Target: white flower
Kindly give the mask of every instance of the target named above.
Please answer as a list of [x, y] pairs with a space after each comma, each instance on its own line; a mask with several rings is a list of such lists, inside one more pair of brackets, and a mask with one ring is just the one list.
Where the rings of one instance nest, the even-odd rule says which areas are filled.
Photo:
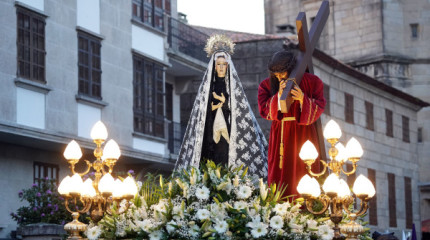
[[252, 193], [252, 191], [250, 187], [246, 186], [240, 186], [237, 192], [237, 195], [239, 199], [246, 199], [250, 197]]
[[209, 198], [209, 194], [210, 192], [208, 188], [204, 186], [200, 187], [202, 188], [197, 188], [196, 191], [196, 197], [200, 200], [207, 200]]
[[282, 228], [284, 224], [283, 220], [281, 216], [275, 215], [277, 216], [272, 217], [270, 220], [270, 227], [274, 228], [275, 229], [280, 229]]
[[285, 216], [286, 215], [288, 211], [288, 207], [290, 206], [289, 202], [286, 202], [282, 204], [276, 204], [274, 208], [274, 212], [275, 211], [277, 215], [281, 216]]
[[298, 212], [300, 210], [301, 204], [297, 203], [297, 204], [293, 206], [290, 210], [292, 213]]
[[256, 215], [258, 216], [252, 218], [252, 222], [248, 222], [246, 225], [246, 226], [254, 229], [257, 226], [261, 223], [261, 219], [260, 215]]
[[247, 203], [243, 201], [238, 201], [234, 203], [234, 208], [238, 210], [243, 209], [247, 207]]
[[170, 233], [171, 233], [175, 231], [176, 229], [175, 225], [177, 225], [177, 223], [173, 220], [172, 220], [166, 224], [166, 228], [169, 234]]
[[140, 227], [143, 231], [147, 232], [150, 232], [150, 230], [153, 226], [152, 222], [148, 219], [146, 219], [142, 221], [137, 221], [136, 224], [139, 228]]
[[162, 238], [163, 234], [161, 231], [156, 231], [152, 232], [150, 235], [149, 233], [150, 240], [160, 240]]
[[255, 226], [251, 231], [251, 233], [254, 238], [258, 238], [267, 234], [268, 230], [267, 232], [267, 225], [265, 224], [260, 222], [260, 223]]
[[225, 218], [226, 214], [226, 212], [223, 206], [224, 205], [219, 205], [215, 203], [214, 203], [210, 205], [211, 207], [211, 217], [215, 219], [223, 220]]
[[199, 234], [200, 228], [196, 225], [194, 225], [190, 228], [189, 233], [191, 236], [195, 237]]
[[296, 222], [293, 218], [293, 221], [292, 219], [288, 225], [291, 229], [291, 232], [296, 233], [302, 233], [303, 231], [303, 225], [296, 223]]
[[316, 221], [313, 219], [308, 219], [307, 222], [308, 229], [312, 230], [310, 231], [315, 231], [317, 228], [317, 221]]
[[88, 229], [86, 233], [87, 236], [89, 240], [94, 240], [98, 239], [98, 238], [102, 232], [101, 230], [102, 229], [97, 226], [95, 226], [93, 227]]
[[225, 233], [228, 229], [228, 225], [226, 221], [216, 221], [216, 224], [214, 226], [215, 230], [219, 233]]
[[318, 229], [318, 235], [324, 240], [329, 240], [333, 238], [334, 234], [334, 230], [329, 227], [331, 226], [325, 225], [320, 225]]
[[209, 218], [210, 216], [210, 212], [208, 210], [204, 209], [199, 209], [197, 212], [197, 218], [200, 220], [204, 220]]

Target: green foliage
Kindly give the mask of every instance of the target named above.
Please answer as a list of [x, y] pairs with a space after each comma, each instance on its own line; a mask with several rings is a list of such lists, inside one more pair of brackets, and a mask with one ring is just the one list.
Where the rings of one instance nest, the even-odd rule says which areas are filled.
[[66, 209], [64, 203], [64, 199], [59, 195], [55, 181], [47, 178], [40, 180], [38, 184], [33, 184], [30, 188], [22, 190], [18, 193], [21, 202], [27, 201], [29, 205], [20, 207], [17, 211], [10, 214], [13, 220], [17, 222], [17, 224], [21, 226], [34, 223], [50, 223], [63, 225], [67, 222], [72, 220], [71, 216]]

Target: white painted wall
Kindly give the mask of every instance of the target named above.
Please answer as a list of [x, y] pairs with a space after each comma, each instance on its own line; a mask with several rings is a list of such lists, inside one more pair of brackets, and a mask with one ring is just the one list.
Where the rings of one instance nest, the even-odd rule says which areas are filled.
[[77, 26], [79, 26], [98, 34], [100, 34], [100, 4], [99, 0], [77, 0]]
[[156, 154], [158, 154], [164, 156], [165, 152], [165, 144], [156, 142], [154, 141], [134, 137], [133, 140], [133, 148], [143, 151], [150, 152]]
[[180, 122], [180, 95], [176, 94], [175, 87], [176, 87], [174, 84], [173, 97], [173, 121], [176, 122]]
[[45, 128], [45, 112], [46, 108], [45, 101], [45, 94], [17, 87], [17, 123], [20, 124], [32, 127], [43, 129]]
[[86, 138], [91, 139], [90, 133], [92, 128], [97, 121], [101, 120], [101, 109], [83, 104], [78, 103], [78, 136]]
[[44, 0], [20, 0], [15, 2], [20, 2], [25, 4], [36, 9], [41, 10], [39, 11], [44, 11]]
[[153, 57], [159, 60], [164, 61], [164, 38], [151, 32], [139, 27], [132, 25], [132, 48]]

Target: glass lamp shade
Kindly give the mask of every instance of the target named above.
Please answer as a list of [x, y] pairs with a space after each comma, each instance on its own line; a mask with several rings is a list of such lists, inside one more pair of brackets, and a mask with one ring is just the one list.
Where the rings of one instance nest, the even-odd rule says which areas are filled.
[[119, 158], [121, 154], [120, 149], [117, 143], [112, 139], [106, 143], [106, 144], [103, 151], [102, 160], [109, 159], [117, 159]]
[[69, 186], [70, 188], [70, 183], [71, 179], [70, 176], [66, 176], [61, 182], [58, 188], [58, 191], [60, 195], [67, 195], [70, 193]]
[[345, 197], [350, 195], [351, 194], [348, 184], [344, 181], [346, 180], [340, 179], [340, 187], [338, 192], [338, 196], [341, 197]]
[[303, 194], [311, 194], [311, 188], [310, 183], [311, 185], [311, 179], [309, 175], [307, 174], [305, 174], [301, 179], [298, 184], [297, 189], [298, 193]]
[[300, 151], [299, 156], [302, 160], [314, 160], [318, 157], [318, 153], [315, 147], [312, 143], [311, 141], [307, 140], [303, 145]]
[[78, 144], [75, 140], [72, 140], [67, 146], [64, 152], [64, 157], [68, 160], [76, 159], [80, 159], [82, 157], [82, 153], [81, 149]]
[[362, 195], [366, 195], [370, 198], [374, 196], [376, 192], [375, 193], [375, 189], [372, 183], [368, 178], [361, 174], [359, 176], [354, 183], [353, 187], [353, 191], [357, 196]]
[[324, 192], [328, 194], [332, 194], [336, 193], [337, 194], [340, 188], [340, 182], [338, 177], [335, 173], [331, 173], [324, 182], [323, 187]]
[[346, 150], [343, 144], [339, 142], [335, 145], [335, 147], [338, 151], [338, 153], [335, 157], [334, 159], [339, 162], [343, 162], [347, 157], [346, 156]]
[[96, 192], [93, 186], [93, 182], [89, 177], [88, 179], [84, 181], [83, 185], [82, 196], [87, 197], [92, 197], [96, 196]]
[[297, 187], [297, 191], [301, 194], [308, 194], [314, 197], [318, 197], [321, 193], [321, 191], [318, 183], [316, 179], [314, 178], [312, 178], [307, 174], [302, 177], [302, 178], [299, 182], [298, 186]]
[[310, 185], [311, 187], [311, 195], [314, 197], [318, 197], [321, 193], [320, 185], [319, 185], [318, 181], [314, 178], [312, 176]]
[[363, 150], [360, 143], [359, 144], [358, 140], [353, 137], [348, 141], [348, 142], [346, 146], [347, 156], [349, 158], [361, 158], [363, 154]]
[[106, 140], [108, 135], [107, 129], [106, 128], [104, 124], [100, 121], [99, 121], [97, 122], [96, 122], [91, 131], [91, 138], [94, 140]]
[[126, 191], [127, 189], [125, 185], [120, 179], [116, 179], [114, 182], [114, 189], [112, 193], [112, 196], [116, 198], [120, 198], [126, 194]]
[[71, 178], [69, 182], [69, 188], [68, 186], [69, 193], [77, 193], [82, 194], [83, 186], [83, 182], [81, 176], [77, 173], [75, 173]]
[[124, 179], [124, 184], [127, 189], [126, 193], [130, 195], [136, 196], [135, 195], [137, 194], [138, 190], [136, 183], [132, 177], [128, 176], [128, 177]]
[[100, 193], [113, 193], [114, 189], [114, 185], [115, 181], [111, 175], [110, 173], [106, 173], [100, 180], [99, 185], [98, 183], [98, 188]]
[[338, 139], [340, 138], [342, 134], [341, 130], [339, 126], [334, 120], [330, 120], [326, 125], [324, 129], [324, 130], [323, 134], [326, 139]]

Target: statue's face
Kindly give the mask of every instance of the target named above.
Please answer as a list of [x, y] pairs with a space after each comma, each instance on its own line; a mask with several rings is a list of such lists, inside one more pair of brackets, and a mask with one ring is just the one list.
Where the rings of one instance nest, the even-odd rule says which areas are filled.
[[283, 81], [281, 80], [287, 79], [288, 75], [288, 72], [275, 72], [274, 74], [278, 80], [279, 81]]
[[218, 77], [225, 77], [227, 70], [228, 63], [227, 62], [224, 57], [218, 57], [216, 60], [215, 65], [215, 69]]

